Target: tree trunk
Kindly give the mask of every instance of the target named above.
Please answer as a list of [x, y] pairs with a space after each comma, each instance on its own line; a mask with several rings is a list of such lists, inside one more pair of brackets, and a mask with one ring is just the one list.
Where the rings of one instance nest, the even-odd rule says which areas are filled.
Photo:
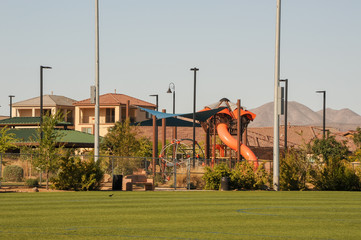
[[49, 171], [47, 168], [46, 173], [46, 190], [49, 190]]

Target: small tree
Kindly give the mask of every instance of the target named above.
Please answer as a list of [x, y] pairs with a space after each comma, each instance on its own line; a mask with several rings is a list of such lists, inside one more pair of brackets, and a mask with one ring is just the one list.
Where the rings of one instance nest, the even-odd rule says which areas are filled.
[[0, 129], [0, 153], [5, 153], [7, 150], [15, 147], [14, 143], [15, 139], [15, 134], [9, 132], [10, 129], [6, 127], [4, 127]]
[[50, 188], [49, 187], [49, 174], [57, 169], [59, 162], [58, 163], [59, 158], [59, 154], [62, 147], [57, 141], [63, 135], [57, 130], [55, 128], [58, 122], [62, 121], [62, 116], [60, 112], [59, 112], [54, 115], [47, 115], [43, 117], [43, 122], [41, 128], [38, 130], [36, 138], [39, 142], [39, 146], [36, 150], [37, 154], [35, 154], [31, 164], [38, 168], [42, 171], [46, 173], [46, 189]]
[[120, 157], [121, 158], [115, 158], [116, 161], [114, 165], [118, 166], [114, 169], [116, 173], [123, 174], [123, 175], [130, 174], [136, 169], [140, 167], [140, 159], [134, 158], [135, 157], [152, 157], [152, 144], [149, 139], [145, 138], [137, 138], [138, 132], [136, 126], [131, 126], [129, 120], [127, 120], [123, 122], [116, 122], [114, 126], [110, 128], [107, 134], [103, 139], [101, 144], [101, 148], [104, 153], [107, 154]]

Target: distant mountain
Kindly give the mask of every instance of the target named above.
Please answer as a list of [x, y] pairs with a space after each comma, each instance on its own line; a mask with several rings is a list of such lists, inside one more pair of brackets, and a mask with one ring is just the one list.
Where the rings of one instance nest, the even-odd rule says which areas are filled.
[[[288, 123], [292, 125], [307, 126], [322, 126], [323, 118], [323, 111], [321, 110], [317, 112], [314, 111], [302, 104], [291, 100], [288, 104]], [[357, 114], [349, 109], [333, 110], [335, 109], [326, 108], [326, 127], [334, 127], [339, 129], [343, 131], [356, 129], [356, 127], [361, 126], [361, 116]], [[254, 109], [249, 110], [257, 115], [254, 121], [250, 123], [249, 127], [273, 127], [273, 102], [271, 102]], [[284, 126], [284, 114], [280, 118], [280, 124]]]

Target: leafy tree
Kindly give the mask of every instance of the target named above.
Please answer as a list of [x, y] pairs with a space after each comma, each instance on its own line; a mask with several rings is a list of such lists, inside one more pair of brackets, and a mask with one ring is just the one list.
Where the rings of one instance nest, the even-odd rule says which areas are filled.
[[335, 138], [328, 136], [327, 138], [322, 140], [316, 139], [313, 143], [311, 148], [314, 155], [320, 156], [323, 158], [317, 158], [314, 165], [310, 172], [312, 182], [318, 190], [342, 190], [346, 191], [351, 190], [361, 190], [361, 181], [360, 177], [350, 164], [347, 157], [348, 150], [344, 142], [337, 142]]
[[55, 128], [58, 122], [62, 121], [62, 116], [60, 112], [59, 112], [54, 115], [47, 115], [43, 116], [43, 122], [41, 128], [38, 130], [36, 138], [39, 142], [39, 147], [34, 151], [38, 152], [34, 156], [32, 163], [37, 168], [46, 173], [46, 189], [50, 188], [49, 187], [49, 174], [55, 171], [58, 167], [59, 154], [62, 148], [57, 141], [63, 135], [57, 130]]
[[129, 120], [122, 122], [116, 122], [114, 126], [110, 128], [107, 134], [103, 139], [100, 147], [104, 154], [113, 155], [114, 167], [114, 174], [120, 174], [124, 175], [131, 174], [135, 170], [140, 167], [141, 163], [139, 157], [152, 157], [152, 143], [149, 139], [144, 137], [140, 138], [137, 137], [138, 133], [136, 126], [131, 126]]
[[9, 132], [10, 129], [6, 127], [4, 127], [0, 129], [0, 153], [5, 153], [7, 150], [15, 147], [14, 143], [15, 139], [15, 134]]
[[346, 158], [348, 154], [348, 149], [344, 142], [339, 142], [334, 138], [336, 137], [328, 135], [325, 139], [315, 139], [311, 145], [310, 149], [314, 155], [321, 156], [323, 160], [327, 162], [330, 158], [339, 160], [343, 159], [347, 159]]
[[116, 122], [114, 126], [110, 128], [107, 134], [103, 139], [101, 145], [101, 149], [106, 153], [117, 156], [126, 157], [132, 156], [145, 157], [152, 156], [151, 148], [151, 144], [149, 140], [145, 138], [141, 138], [139, 139], [136, 137], [138, 133], [136, 127], [137, 126], [130, 126], [129, 120], [122, 122]]

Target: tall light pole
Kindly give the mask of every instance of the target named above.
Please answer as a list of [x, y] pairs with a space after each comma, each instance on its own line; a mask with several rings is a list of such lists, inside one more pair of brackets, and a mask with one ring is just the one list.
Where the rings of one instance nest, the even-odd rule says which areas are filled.
[[326, 117], [326, 91], [316, 91], [316, 93], [322, 93], [323, 95], [323, 138], [325, 141], [325, 133]]
[[94, 159], [95, 163], [98, 160], [99, 156], [99, 104], [99, 54], [99, 0], [95, 0], [95, 53], [96, 57], [95, 62], [95, 110], [95, 119], [94, 140]]
[[16, 96], [13, 95], [9, 95], [10, 101], [10, 118], [12, 118], [12, 98]]
[[[172, 81], [169, 85], [169, 87], [167, 93], [173, 93], [173, 114], [175, 114], [175, 85]], [[176, 139], [177, 137], [177, 128], [178, 127], [174, 126], [173, 133], [173, 139]]]
[[196, 103], [196, 74], [199, 69], [195, 67], [190, 69], [190, 70], [194, 72], [194, 86], [193, 103], [193, 168], [195, 168], [195, 143], [196, 145], [195, 136], [195, 121]]
[[42, 129], [43, 117], [43, 69], [52, 69], [52, 67], [46, 66], [40, 66], [40, 124], [41, 132], [40, 137], [42, 141], [43, 135]]
[[279, 105], [280, 98], [279, 89], [280, 65], [280, 36], [281, 14], [281, 0], [277, 0], [276, 29], [276, 33], [275, 56], [275, 65], [274, 88], [274, 120], [273, 153], [273, 188], [275, 191], [279, 191], [279, 116], [280, 112]]
[[287, 138], [288, 140], [287, 131], [288, 130], [287, 127], [288, 118], [287, 120], [288, 112], [288, 79], [282, 79], [279, 81], [284, 82], [285, 82], [285, 105], [284, 120], [285, 126], [284, 133], [285, 131], [284, 136], [285, 136], [284, 145], [285, 151], [287, 151]]
[[158, 94], [153, 94], [148, 96], [155, 97], [156, 99], [156, 111], [158, 111]]

